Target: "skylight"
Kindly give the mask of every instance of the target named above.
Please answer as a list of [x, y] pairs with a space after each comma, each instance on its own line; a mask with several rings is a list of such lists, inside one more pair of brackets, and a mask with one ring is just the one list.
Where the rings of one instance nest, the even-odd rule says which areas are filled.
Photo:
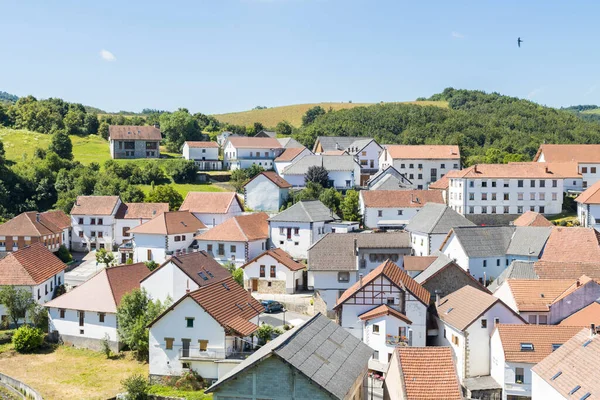
[[554, 380], [559, 377], [562, 373], [562, 371], [558, 371], [554, 376], [552, 376], [551, 380]]
[[534, 351], [534, 345], [531, 343], [521, 343], [520, 346], [521, 351]]
[[204, 280], [208, 280], [208, 277], [202, 272], [198, 272], [198, 275]]
[[554, 351], [558, 349], [559, 347], [560, 349], [561, 344], [552, 344], [552, 351]]
[[223, 287], [227, 290], [229, 290], [229, 288], [226, 283], [222, 283]]
[[582, 386], [578, 385], [574, 387], [569, 393], [569, 395], [571, 395], [578, 391], [581, 387]]
[[205, 271], [210, 277], [214, 277], [214, 276], [210, 271], [205, 269]]
[[592, 393], [588, 392], [587, 393], [583, 395], [580, 399], [581, 400], [585, 400], [591, 396], [591, 394]]
[[448, 314], [454, 309], [452, 307], [450, 308], [446, 311], [446, 314]]
[[583, 347], [587, 347], [592, 341], [592, 339], [590, 339], [586, 341], [583, 345]]

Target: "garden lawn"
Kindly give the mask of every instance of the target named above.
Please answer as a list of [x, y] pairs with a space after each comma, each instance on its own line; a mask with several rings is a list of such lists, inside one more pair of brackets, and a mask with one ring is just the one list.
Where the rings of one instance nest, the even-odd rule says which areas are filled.
[[183, 398], [187, 400], [207, 400], [212, 399], [212, 394], [204, 394], [204, 391], [196, 391], [178, 390], [174, 388], [168, 386], [158, 385], [153, 385], [148, 393], [158, 395], [169, 397], [178, 397]]
[[[183, 184], [171, 183], [170, 185], [185, 198], [188, 192], [192, 191], [203, 192], [222, 192], [226, 190], [216, 185], [208, 183], [188, 184]], [[149, 193], [151, 189], [151, 185], [137, 185], [145, 194]]]

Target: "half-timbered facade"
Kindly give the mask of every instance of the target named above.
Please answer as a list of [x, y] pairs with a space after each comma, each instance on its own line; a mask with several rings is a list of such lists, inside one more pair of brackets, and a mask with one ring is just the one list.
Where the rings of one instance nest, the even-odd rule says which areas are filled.
[[430, 298], [429, 292], [416, 282], [403, 270], [391, 261], [387, 260], [343, 293], [336, 304], [335, 308], [340, 325], [375, 350], [370, 369], [381, 371], [387, 371], [387, 364], [394, 350], [399, 345], [416, 346], [426, 346], [426, 331], [427, 309]]

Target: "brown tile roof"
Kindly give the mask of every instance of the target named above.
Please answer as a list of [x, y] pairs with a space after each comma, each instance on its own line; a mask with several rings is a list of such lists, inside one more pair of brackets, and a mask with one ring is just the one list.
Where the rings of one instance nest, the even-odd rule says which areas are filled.
[[247, 215], [237, 216], [233, 217], [218, 225], [196, 236], [196, 240], [223, 241], [228, 241], [243, 242], [267, 239], [269, 237], [268, 214], [262, 212]]
[[532, 280], [518, 279], [510, 279], [506, 281], [511, 290], [519, 312], [548, 312], [550, 304], [570, 286], [574, 282], [571, 280], [556, 280], [536, 279]]
[[520, 216], [513, 222], [514, 226], [518, 226], [522, 227], [526, 226], [543, 227], [549, 227], [554, 225], [542, 215], [533, 211], [527, 211]]
[[568, 326], [589, 327], [592, 323], [596, 325], [600, 325], [600, 304], [596, 301], [576, 312], [560, 322], [559, 325], [564, 326]]
[[403, 269], [407, 271], [423, 271], [439, 257], [435, 256], [404, 256]]
[[[504, 304], [501, 300], [479, 289], [469, 286], [465, 286], [460, 289], [442, 298], [436, 306], [438, 318], [462, 332], [484, 313], [494, 305], [500, 303]], [[508, 310], [510, 308], [505, 305]]]
[[397, 265], [388, 259], [364, 277], [349, 288], [341, 295], [336, 304], [336, 308], [343, 304], [348, 299], [354, 295], [371, 282], [378, 277], [382, 275], [394, 284], [401, 288], [404, 288], [420, 301], [427, 306], [429, 305], [430, 293], [413, 279], [403, 270]]
[[235, 148], [252, 148], [271, 149], [280, 148], [282, 147], [280, 143], [277, 138], [263, 137], [229, 137], [228, 140]]
[[140, 288], [140, 281], [150, 274], [150, 271], [144, 263], [140, 262], [134, 264], [117, 266], [105, 269], [108, 281], [116, 306], [118, 307], [124, 295], [135, 289]]
[[37, 221], [37, 212], [33, 211], [31, 212], [25, 212], [0, 225], [0, 236], [23, 236], [38, 237], [51, 234], [61, 233], [62, 229], [55, 225], [51, 220], [40, 214], [40, 222]]
[[548, 167], [549, 171], [553, 172], [563, 178], [582, 178], [582, 176], [579, 172], [579, 167], [577, 162], [543, 162], [545, 163], [537, 162], [511, 162], [507, 165], [515, 165], [543, 167]]
[[275, 172], [273, 171], [264, 171], [266, 172], [262, 172], [258, 175], [246, 183], [244, 186], [248, 185], [248, 184], [261, 175], [264, 176], [270, 180], [276, 185], [280, 188], [289, 188], [293, 185], [290, 184], [284, 179]]
[[286, 148], [283, 153], [282, 153], [273, 161], [278, 162], [285, 162], [294, 160], [294, 159], [306, 149], [305, 147], [299, 147], [297, 148]]
[[9, 254], [4, 258], [0, 260], [0, 286], [5, 285], [14, 285], [31, 286], [39, 284], [51, 278], [55, 275], [65, 270], [67, 266], [51, 252], [41, 243], [36, 243]]
[[429, 185], [429, 189], [448, 189], [449, 185], [449, 178], [455, 177], [459, 175], [460, 171], [461, 170], [450, 170], [443, 176], [435, 182], [434, 182]]
[[268, 250], [251, 260], [240, 268], [244, 268], [262, 257], [268, 255], [274, 258], [283, 265], [292, 271], [297, 271], [301, 270], [306, 269], [306, 265], [298, 262], [292, 259], [287, 252], [279, 248], [277, 248]]
[[122, 203], [119, 207], [115, 216], [118, 219], [151, 219], [158, 215], [169, 211], [169, 203]]
[[569, 279], [574, 280], [583, 275], [589, 276], [594, 279], [600, 279], [600, 259], [599, 261], [586, 263], [562, 261], [560, 262], [540, 261], [534, 262], [534, 270], [540, 279]]
[[[510, 362], [535, 364], [539, 362], [554, 351], [553, 344], [561, 345], [568, 341], [580, 331], [581, 327], [549, 325], [511, 324], [498, 324], [496, 328], [500, 337], [506, 361]], [[521, 351], [521, 343], [533, 344], [533, 351]]]
[[554, 227], [551, 232], [546, 244], [540, 260], [544, 261], [561, 262], [596, 262], [600, 261], [600, 245], [598, 239], [599, 234], [594, 228], [574, 227]]
[[320, 155], [328, 155], [333, 156], [344, 155], [348, 155], [348, 152], [345, 150], [331, 150], [329, 151], [321, 152]]
[[71, 227], [71, 220], [69, 216], [61, 210], [51, 210], [53, 211], [48, 211], [41, 214], [41, 219], [42, 223], [46, 224], [46, 222], [57, 227], [62, 230], [66, 229]]
[[199, 251], [180, 255], [172, 256], [140, 281], [144, 281], [162, 268], [171, 263], [175, 265], [199, 286], [205, 286], [209, 284], [223, 280], [231, 276], [228, 270], [203, 251]]
[[588, 188], [575, 199], [576, 202], [583, 204], [600, 204], [600, 180]]
[[218, 144], [217, 142], [207, 141], [186, 141], [185, 144], [186, 144], [191, 148], [218, 148]]
[[460, 153], [459, 146], [453, 145], [387, 145], [386, 147], [390, 155], [394, 159], [460, 159]]
[[545, 162], [565, 162], [574, 161], [582, 163], [595, 163], [600, 162], [600, 144], [542, 144], [539, 149], [533, 161], [537, 161], [543, 152]]
[[[592, 394], [588, 400], [598, 399], [600, 394], [600, 379], [598, 379], [598, 361], [600, 357], [600, 335], [596, 334], [592, 336], [589, 328], [584, 328], [572, 338], [537, 364], [532, 369], [537, 375], [556, 390], [564, 398], [582, 399], [588, 393]], [[574, 395], [569, 394], [575, 387], [580, 387]]]
[[383, 316], [391, 315], [407, 323], [408, 324], [412, 324], [412, 322], [407, 316], [396, 310], [390, 307], [386, 303], [376, 307], [364, 313], [359, 315], [358, 318], [364, 321], [369, 320]]
[[147, 234], [159, 234], [163, 235], [182, 234], [194, 234], [198, 231], [207, 227], [191, 213], [187, 211], [173, 211], [171, 212], [166, 212], [158, 215], [152, 219], [128, 231], [132, 233]]
[[159, 129], [153, 126], [137, 126], [115, 125], [109, 125], [109, 139], [114, 140], [142, 140], [159, 141], [163, 138]]
[[72, 209], [70, 215], [111, 215], [113, 212], [119, 200], [119, 196], [78, 196]]
[[529, 178], [552, 179], [562, 179], [564, 177], [548, 168], [542, 163], [516, 163], [514, 164], [477, 164], [462, 170], [457, 174], [456, 178]]
[[378, 190], [372, 191], [361, 191], [360, 194], [366, 207], [375, 208], [379, 207], [384, 208], [409, 208], [422, 207], [429, 202], [444, 204], [445, 203], [441, 192], [436, 190]]
[[195, 213], [224, 214], [228, 212], [233, 202], [237, 202], [243, 211], [243, 207], [236, 193], [234, 192], [188, 192], [182, 204], [179, 209], [181, 211], [186, 210]]
[[394, 352], [393, 362], [399, 362], [400, 380], [403, 384], [404, 398], [412, 400], [463, 400], [462, 391], [458, 378], [451, 349], [447, 347], [397, 347]]

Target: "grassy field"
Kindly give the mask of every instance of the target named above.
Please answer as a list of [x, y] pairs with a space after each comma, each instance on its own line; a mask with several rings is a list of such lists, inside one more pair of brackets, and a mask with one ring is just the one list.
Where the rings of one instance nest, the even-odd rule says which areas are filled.
[[580, 112], [583, 114], [600, 114], [600, 108], [597, 108], [593, 109], [587, 110]]
[[[200, 184], [202, 183], [194, 184], [181, 184], [171, 183], [170, 185], [185, 198], [188, 192], [192, 191], [199, 192], [221, 192], [226, 190], [216, 185], [212, 184]], [[150, 191], [152, 185], [136, 185], [146, 194]]]
[[[275, 127], [278, 122], [283, 121], [287, 121], [294, 126], [300, 127], [302, 117], [308, 109], [316, 106], [320, 106], [327, 110], [331, 107], [333, 110], [348, 109], [356, 107], [373, 105], [373, 103], [313, 103], [309, 104], [304, 104], [275, 107], [264, 109], [213, 115], [221, 122], [247, 126], [251, 125], [255, 122], [260, 122], [266, 127]], [[404, 104], [433, 105], [443, 107], [448, 107], [447, 102], [427, 101], [411, 101]]]

